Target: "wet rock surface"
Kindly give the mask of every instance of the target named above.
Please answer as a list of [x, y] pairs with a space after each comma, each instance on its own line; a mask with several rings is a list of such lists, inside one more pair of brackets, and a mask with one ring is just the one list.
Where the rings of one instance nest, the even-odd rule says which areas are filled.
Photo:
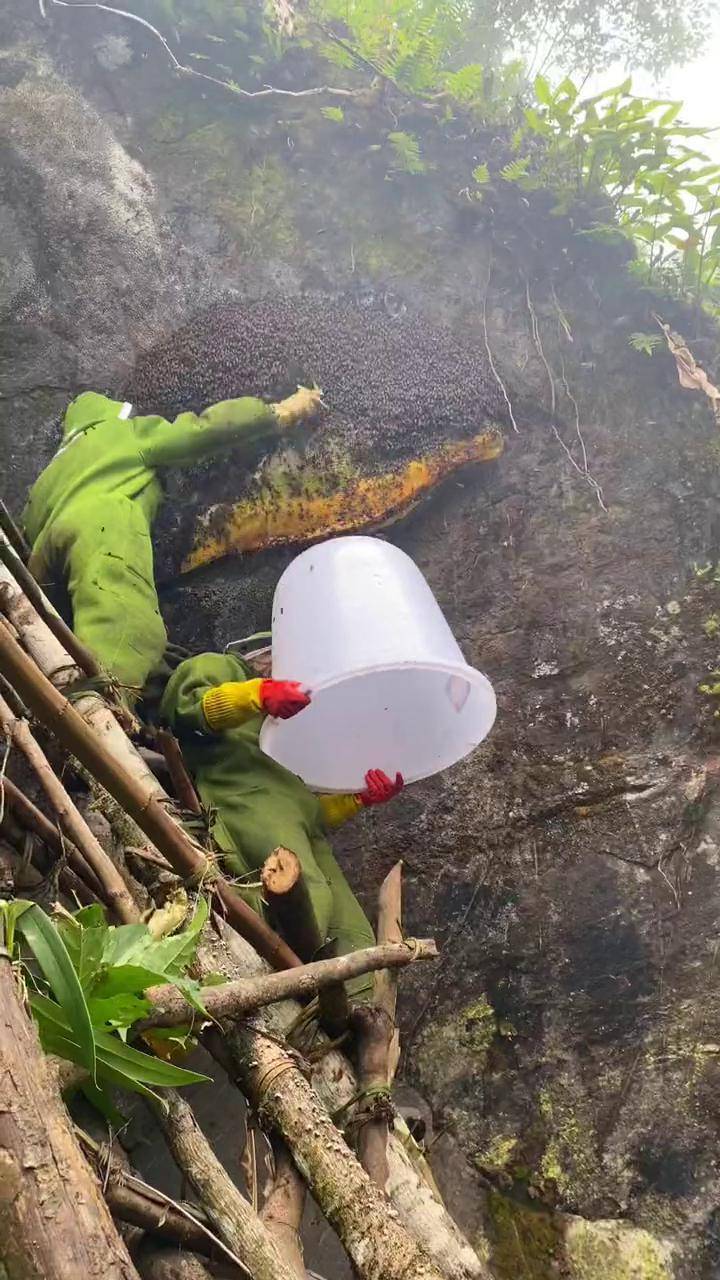
[[[53, 13], [50, 24], [11, 3], [8, 36], [0, 64], [0, 144], [7, 178], [0, 201], [0, 426], [5, 498], [18, 510], [26, 487], [55, 446], [54, 421], [69, 395], [85, 386], [124, 393], [147, 351], [217, 299], [349, 291], [398, 316], [401, 333], [419, 316], [457, 331], [459, 350], [475, 349], [484, 386], [488, 342], [515, 407], [518, 432], [507, 426], [505, 456], [490, 469], [468, 468], [388, 533], [424, 570], [469, 661], [486, 671], [498, 691], [499, 719], [489, 742], [469, 760], [346, 829], [337, 847], [369, 910], [382, 875], [399, 856], [405, 860], [407, 931], [438, 936], [441, 963], [403, 978], [404, 1074], [434, 1107], [436, 1172], [464, 1227], [486, 1237], [497, 1276], [713, 1280], [720, 1266], [717, 1225], [720, 1031], [717, 968], [720, 844], [717, 727], [712, 673], [720, 664], [718, 436], [702, 401], [679, 390], [671, 358], [630, 351], [628, 333], [650, 328], [655, 308], [686, 334], [700, 362], [712, 372], [718, 346], [712, 331], [627, 282], [620, 263], [590, 254], [568, 265], [555, 222], [508, 230], [506, 245], [476, 220], [456, 216], [454, 172], [387, 181], [378, 161], [306, 112], [228, 105], [172, 78], [161, 55], [127, 24], [89, 14], [82, 29]], [[293, 552], [285, 550], [225, 562], [179, 577], [172, 544], [179, 518], [171, 503], [157, 532], [167, 618], [175, 641], [209, 648], [267, 625], [274, 582]], [[371, 442], [379, 462], [408, 444], [399, 428]], [[227, 469], [204, 472], [208, 503], [228, 494]]]

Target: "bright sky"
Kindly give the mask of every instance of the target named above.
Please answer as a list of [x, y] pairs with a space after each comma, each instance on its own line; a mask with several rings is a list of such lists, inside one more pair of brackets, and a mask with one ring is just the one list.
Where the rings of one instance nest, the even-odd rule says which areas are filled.
[[[720, 126], [720, 11], [714, 21], [714, 32], [703, 55], [693, 63], [670, 72], [659, 87], [670, 97], [683, 100], [684, 106], [682, 116], [688, 123], [709, 126]], [[714, 142], [714, 151], [720, 150], [720, 128]], [[635, 79], [637, 89], [643, 91], [645, 87], [640, 84], [640, 79], [638, 75]], [[652, 89], [652, 85], [648, 83], [647, 88]]]

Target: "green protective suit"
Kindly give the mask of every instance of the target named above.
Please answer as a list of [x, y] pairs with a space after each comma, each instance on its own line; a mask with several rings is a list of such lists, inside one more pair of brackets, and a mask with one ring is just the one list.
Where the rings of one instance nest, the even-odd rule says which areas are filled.
[[63, 421], [63, 444], [32, 487], [22, 520], [32, 549], [31, 572], [51, 590], [65, 587], [69, 594], [75, 632], [132, 701], [162, 658], [167, 639], [155, 589], [151, 528], [164, 494], [155, 468], [188, 464], [242, 442], [252, 443], [274, 436], [279, 428], [273, 408], [252, 397], [219, 402], [199, 415], [185, 412], [171, 423], [156, 415], [123, 420], [121, 403], [94, 392], [84, 392], [69, 405]]
[[[161, 706], [161, 718], [175, 731], [204, 805], [213, 815], [213, 834], [229, 870], [239, 877], [250, 878], [257, 886], [258, 872], [268, 855], [279, 845], [291, 849], [300, 860], [321, 937], [333, 942], [335, 955], [374, 945], [374, 933], [336, 860], [329, 845], [317, 796], [296, 776], [262, 752], [258, 737], [264, 717], [257, 715], [238, 728], [212, 734], [207, 725], [202, 708], [203, 696], [211, 689], [227, 681], [243, 681], [253, 676], [249, 668], [234, 656], [207, 653], [183, 662], [169, 680]], [[347, 985], [355, 996], [372, 990], [372, 977], [365, 976]], [[256, 910], [262, 910], [260, 891], [256, 886], [243, 894]]]

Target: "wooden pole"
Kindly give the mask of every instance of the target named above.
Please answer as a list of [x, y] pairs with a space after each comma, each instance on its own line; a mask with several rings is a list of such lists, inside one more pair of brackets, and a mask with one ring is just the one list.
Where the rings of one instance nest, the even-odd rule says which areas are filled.
[[[7, 739], [15, 743], [29, 762], [57, 816], [59, 825], [73, 842], [104, 887], [104, 896], [112, 911], [125, 923], [136, 922], [141, 916], [132, 896], [115, 865], [102, 848], [50, 765], [44, 753], [35, 740], [26, 721], [14, 716], [4, 699], [0, 695], [0, 725]], [[0, 648], [5, 640], [22, 654], [17, 643], [4, 628], [0, 628]], [[34, 671], [29, 659], [25, 660]]]
[[26, 562], [29, 558], [31, 550], [24, 535], [12, 516], [4, 501], [0, 500], [0, 529], [22, 562]]
[[197, 815], [202, 814], [202, 808], [196, 790], [185, 765], [180, 746], [174, 735], [169, 730], [161, 729], [156, 734], [157, 743], [160, 747], [166, 763], [177, 801], [182, 809]]
[[174, 1090], [166, 1090], [163, 1097], [163, 1106], [156, 1108], [158, 1120], [178, 1166], [198, 1195], [208, 1217], [221, 1238], [245, 1264], [254, 1280], [297, 1280], [281, 1256], [274, 1242], [250, 1204], [242, 1195], [215, 1155], [196, 1121], [189, 1104]]
[[265, 959], [275, 968], [290, 968], [302, 963], [297, 956], [235, 892], [198, 847], [166, 811], [153, 792], [144, 786], [110, 755], [103, 743], [67, 700], [38, 669], [5, 628], [0, 628], [0, 666], [30, 710], [87, 769], [133, 819], [168, 860], [179, 875], [214, 890], [231, 925], [244, 935]]
[[[0, 558], [0, 598], [6, 617], [0, 616], [0, 621], [10, 620], [22, 646], [32, 659], [37, 668], [60, 690], [76, 678], [78, 668], [73, 662], [67, 650], [24, 594], [12, 574]], [[107, 703], [96, 691], [89, 689], [81, 694], [76, 693], [73, 700], [74, 708], [101, 739], [112, 756], [153, 794], [167, 801], [163, 788], [150, 769], [143, 761]], [[140, 843], [140, 833], [136, 831], [136, 843]]]
[[[372, 1180], [384, 1191], [387, 1184], [389, 1170], [387, 1153], [389, 1132], [392, 1125], [392, 1110], [389, 1095], [399, 1056], [399, 1036], [395, 1026], [397, 991], [397, 973], [386, 968], [375, 975], [373, 1004], [360, 1006], [354, 1011], [353, 1020], [358, 1035], [358, 1069], [360, 1092], [364, 1097], [356, 1119], [358, 1127], [357, 1148], [359, 1159]], [[384, 880], [379, 893], [378, 938], [380, 942], [402, 941], [402, 863], [398, 862]]]
[[4, 950], [4, 932], [0, 938], [0, 1256], [2, 1273], [9, 1280], [138, 1280], [137, 1273], [115, 1228], [97, 1182], [81, 1154], [39, 1044], [37, 1033], [20, 1002], [9, 955]]
[[[407, 1127], [397, 1118], [396, 1132], [390, 1136], [388, 1147], [390, 1174], [386, 1190], [394, 1212], [407, 1231], [424, 1245], [447, 1280], [491, 1280], [488, 1267], [453, 1221], [439, 1198], [434, 1195], [425, 1178], [424, 1162], [410, 1141]], [[329, 1050], [314, 1066], [312, 1082], [327, 1110], [333, 1115], [339, 1108], [348, 1111], [358, 1093], [358, 1083], [348, 1059], [336, 1050]], [[220, 921], [215, 921], [224, 941], [223, 966], [225, 972], [234, 977], [256, 977], [263, 969], [262, 964], [245, 941]], [[213, 1054], [223, 1066], [227, 1065], [233, 1079], [240, 1078], [241, 1086], [246, 1093], [248, 1089], [243, 1072], [228, 1062], [230, 1047], [237, 1063], [237, 1053], [245, 1057], [247, 1070], [253, 1060], [252, 1046], [238, 1044], [239, 1029], [227, 1028], [224, 1038], [211, 1031], [207, 1042]], [[276, 1038], [282, 1038], [296, 1019], [300, 1006], [295, 1002], [286, 1001], [269, 1006], [263, 1015], [263, 1023]], [[213, 972], [217, 965], [209, 955], [205, 972]], [[276, 1105], [283, 1105], [282, 1095]]]
[[275, 1158], [275, 1176], [269, 1192], [261, 1211], [261, 1218], [291, 1273], [300, 1280], [307, 1280], [301, 1237], [301, 1227], [307, 1192], [306, 1186], [293, 1161], [286, 1144], [279, 1139], [273, 1143]]
[[247, 1098], [284, 1139], [314, 1198], [343, 1243], [358, 1276], [365, 1280], [445, 1280], [442, 1272], [405, 1229], [381, 1192], [369, 1179], [290, 1054], [274, 1039], [263, 1033], [261, 1025], [242, 1024], [228, 1038], [227, 1043]]
[[[209, 1016], [218, 1021], [240, 1018], [262, 1007], [287, 998], [305, 999], [315, 995], [324, 985], [347, 981], [357, 976], [386, 967], [399, 968], [420, 960], [436, 958], [437, 950], [434, 940], [414, 940], [403, 943], [378, 946], [279, 972], [261, 974], [254, 978], [242, 979], [202, 989], [199, 995]], [[145, 991], [145, 997], [153, 1006], [147, 1017], [133, 1027], [132, 1035], [136, 1035], [155, 1027], [170, 1027], [198, 1021], [197, 1009], [186, 1002], [182, 994], [175, 986], [167, 985]]]
[[[293, 851], [279, 846], [267, 858], [262, 868], [261, 877], [265, 898], [284, 935], [289, 941], [296, 953], [306, 962], [322, 958], [324, 940], [319, 933], [314, 911], [299, 859]], [[349, 1003], [345, 986], [341, 984], [320, 987], [318, 995], [321, 1022], [331, 1038], [337, 1038], [346, 1030], [349, 1020]]]
[[102, 669], [96, 658], [81, 642], [50, 603], [28, 568], [20, 557], [3, 530], [0, 534], [0, 558], [20, 586], [30, 602], [48, 627], [67, 651], [81, 670], [91, 677], [96, 677], [102, 675]]

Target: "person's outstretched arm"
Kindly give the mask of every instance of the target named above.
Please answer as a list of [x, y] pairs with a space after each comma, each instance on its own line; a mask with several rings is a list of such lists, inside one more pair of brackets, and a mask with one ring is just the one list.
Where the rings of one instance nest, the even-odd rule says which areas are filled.
[[254, 397], [244, 397], [223, 401], [209, 407], [199, 414], [183, 413], [171, 422], [159, 416], [140, 417], [133, 420], [134, 431], [144, 462], [149, 468], [187, 464], [230, 448], [240, 443], [253, 444], [273, 438], [302, 420], [308, 420], [316, 414], [321, 403], [321, 392], [316, 389], [299, 388], [295, 394], [276, 404], [268, 404]]
[[205, 653], [181, 663], [168, 682], [161, 705], [161, 718], [174, 730], [181, 732], [221, 733], [241, 725], [260, 713], [284, 718], [294, 715], [308, 705], [310, 698], [298, 683], [249, 678], [244, 664], [231, 654]]
[[381, 770], [368, 770], [365, 777], [366, 787], [362, 792], [354, 794], [338, 794], [322, 795], [318, 797], [325, 827], [335, 828], [343, 824], [364, 808], [386, 803], [400, 793], [404, 785], [402, 774], [397, 773], [394, 782]]

